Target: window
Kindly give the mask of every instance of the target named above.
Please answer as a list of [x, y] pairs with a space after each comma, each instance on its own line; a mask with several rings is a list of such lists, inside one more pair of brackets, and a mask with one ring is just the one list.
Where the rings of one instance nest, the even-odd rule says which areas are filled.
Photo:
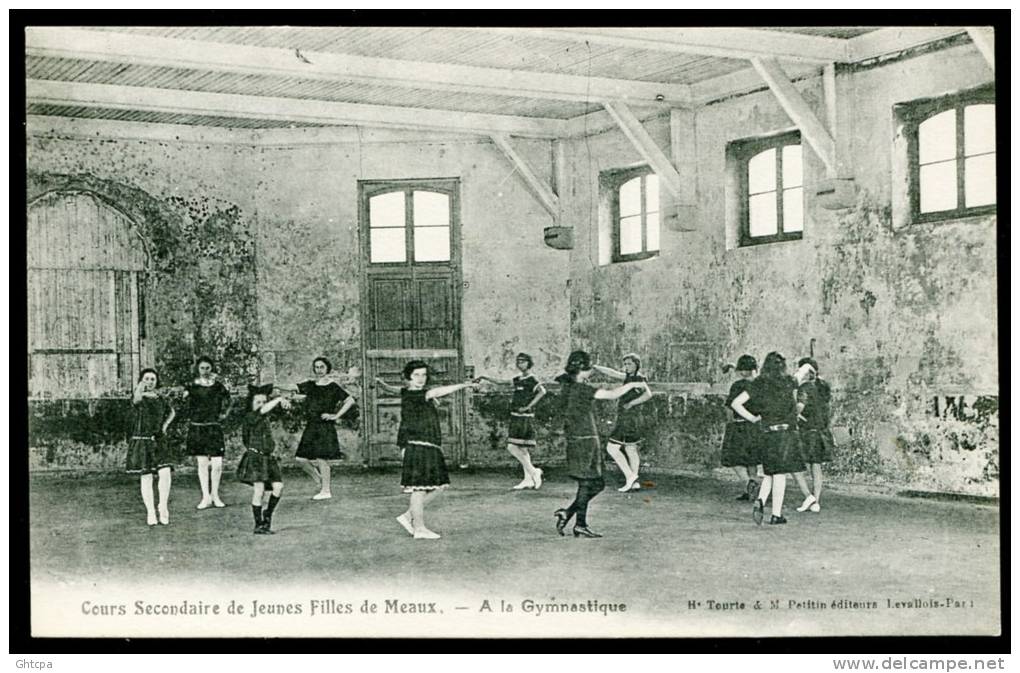
[[986, 88], [971, 92], [911, 103], [903, 107], [901, 114], [906, 123], [908, 150], [911, 219], [915, 222], [937, 221], [996, 212], [996, 144], [994, 90]]
[[368, 199], [369, 239], [369, 254], [371, 263], [406, 264], [409, 260], [418, 263], [440, 262], [447, 263], [451, 261], [451, 237], [450, 196], [446, 193], [408, 189], [373, 195]]
[[619, 262], [645, 259], [658, 255], [660, 248], [659, 183], [658, 178], [648, 166], [607, 172], [602, 175], [603, 189], [609, 192], [611, 204], [612, 248], [612, 262]]
[[736, 161], [739, 188], [740, 246], [801, 239], [804, 226], [804, 201], [802, 151], [799, 131], [776, 136], [739, 141], [731, 145], [730, 152]]

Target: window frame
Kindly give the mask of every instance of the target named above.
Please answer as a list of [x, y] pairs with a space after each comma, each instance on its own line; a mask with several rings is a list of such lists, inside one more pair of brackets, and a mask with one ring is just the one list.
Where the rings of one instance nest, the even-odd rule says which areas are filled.
[[647, 250], [648, 240], [648, 229], [647, 220], [648, 210], [646, 180], [640, 182], [641, 206], [641, 251], [633, 253], [621, 253], [620, 248], [621, 231], [620, 202], [620, 190], [623, 185], [635, 178], [643, 178], [656, 173], [648, 164], [622, 169], [618, 169], [604, 172], [601, 177], [604, 188], [610, 193], [611, 241], [611, 263], [617, 263], [644, 260], [659, 256], [661, 252], [661, 232], [662, 220], [660, 204], [656, 204], [659, 216], [660, 236], [660, 250]]
[[[901, 117], [905, 123], [904, 132], [907, 139], [908, 193], [911, 223], [920, 224], [989, 215], [997, 212], [998, 193], [996, 193], [996, 203], [966, 208], [965, 190], [966, 186], [966, 150], [964, 132], [965, 122], [964, 109], [970, 105], [991, 104], [995, 107], [997, 128], [998, 124], [998, 109], [994, 84], [950, 95], [917, 100], [901, 105]], [[956, 140], [955, 160], [957, 205], [955, 209], [920, 213], [920, 202], [919, 126], [925, 121], [949, 110], [955, 110]], [[996, 134], [995, 154], [998, 158], [998, 134]]]
[[[460, 239], [456, 238], [453, 214], [456, 203], [456, 192], [448, 185], [449, 179], [438, 179], [434, 180], [384, 181], [373, 182], [364, 195], [364, 215], [367, 223], [365, 249], [365, 260], [370, 266], [378, 268], [393, 268], [419, 266], [450, 267], [457, 263], [454, 257]], [[423, 227], [414, 225], [414, 195], [416, 191], [430, 192], [444, 195], [449, 199], [450, 219], [448, 224], [443, 226], [448, 229], [450, 258], [444, 260], [419, 261], [415, 259], [415, 229], [438, 227], [437, 224]], [[400, 228], [404, 235], [405, 260], [401, 261], [372, 261], [372, 255], [370, 213], [370, 200], [375, 197], [392, 193], [402, 193], [404, 197], [404, 225]], [[379, 227], [379, 229], [398, 229], [398, 227]]]
[[[769, 136], [745, 139], [731, 143], [731, 152], [736, 161], [739, 185], [739, 226], [738, 247], [747, 247], [757, 245], [799, 240], [803, 240], [803, 230], [806, 223], [807, 208], [803, 206], [804, 221], [801, 230], [790, 232], [784, 231], [783, 220], [782, 147], [796, 145], [801, 147], [802, 157], [802, 170], [801, 183], [802, 195], [806, 195], [806, 188], [804, 170], [805, 166], [802, 137], [798, 129]], [[749, 163], [752, 158], [769, 149], [776, 149], [776, 200], [777, 234], [751, 237], [750, 229]]]

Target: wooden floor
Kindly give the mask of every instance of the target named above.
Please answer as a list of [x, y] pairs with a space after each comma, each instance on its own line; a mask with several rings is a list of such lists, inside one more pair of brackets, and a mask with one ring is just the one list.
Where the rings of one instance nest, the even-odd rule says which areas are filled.
[[[827, 493], [820, 514], [794, 512], [801, 499], [791, 483], [787, 526], [754, 526], [747, 503], [734, 501], [740, 484], [704, 478], [642, 476], [655, 486], [633, 494], [619, 494], [614, 483], [592, 502], [590, 525], [606, 536], [594, 541], [556, 535], [552, 511], [570, 501], [575, 486], [565, 475], [551, 473], [541, 491], [509, 491], [519, 476], [506, 472], [454, 472], [453, 487], [430, 508], [430, 527], [444, 535], [439, 541], [412, 540], [393, 519], [407, 507], [395, 472], [334, 472], [334, 499], [313, 503], [311, 482], [299, 472], [287, 473], [284, 497], [275, 518], [276, 536], [253, 536], [249, 489], [227, 475], [222, 491], [228, 508], [196, 511], [199, 489], [195, 475], [179, 476], [173, 483], [170, 526], [147, 527], [136, 478], [120, 475], [67, 476], [39, 475], [31, 480], [31, 552], [34, 626], [41, 633], [107, 635], [457, 635], [727, 636], [893, 634], [992, 634], [999, 631], [999, 512], [995, 506]], [[135, 602], [162, 604], [186, 600], [222, 604], [270, 603], [260, 616], [178, 617], [135, 615]], [[583, 605], [587, 612], [538, 612], [532, 605]], [[399, 603], [434, 605], [436, 615], [401, 613]], [[125, 606], [126, 615], [85, 614], [105, 603]], [[272, 608], [299, 604], [301, 614], [275, 615]], [[378, 614], [359, 612], [366, 601], [377, 604]], [[623, 614], [599, 606], [626, 604]]]

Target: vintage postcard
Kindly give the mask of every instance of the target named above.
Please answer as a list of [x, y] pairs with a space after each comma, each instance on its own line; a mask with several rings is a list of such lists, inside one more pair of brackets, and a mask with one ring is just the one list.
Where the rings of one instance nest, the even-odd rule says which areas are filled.
[[35, 637], [719, 637], [1001, 634], [997, 276], [997, 124], [994, 28], [979, 25], [648, 27], [30, 25], [25, 29], [31, 630]]

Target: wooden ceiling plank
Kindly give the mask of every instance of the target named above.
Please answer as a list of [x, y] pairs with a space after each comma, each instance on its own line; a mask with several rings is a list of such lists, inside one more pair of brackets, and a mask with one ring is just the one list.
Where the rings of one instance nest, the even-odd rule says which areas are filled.
[[482, 28], [481, 30], [524, 33], [529, 36], [539, 36], [547, 39], [602, 44], [652, 51], [664, 51], [678, 53], [690, 53], [729, 58], [769, 57], [817, 62], [844, 62], [848, 60], [847, 41], [843, 39], [746, 28], [671, 28], [641, 28], [535, 28], [521, 29], [499, 28]]
[[31, 55], [126, 63], [165, 67], [336, 81], [353, 81], [417, 89], [428, 89], [555, 100], [582, 101], [610, 98], [649, 104], [681, 106], [689, 104], [689, 90], [685, 85], [553, 73], [413, 61], [323, 52], [298, 52], [294, 50], [197, 41], [58, 27], [36, 28], [26, 30], [26, 54]]
[[26, 102], [56, 105], [71, 105], [141, 111], [329, 124], [351, 124], [385, 127], [437, 129], [483, 134], [498, 133], [541, 138], [555, 138], [565, 136], [567, 123], [563, 120], [463, 112], [459, 111], [345, 103], [330, 101], [283, 98], [107, 85], [35, 80], [26, 80]]

